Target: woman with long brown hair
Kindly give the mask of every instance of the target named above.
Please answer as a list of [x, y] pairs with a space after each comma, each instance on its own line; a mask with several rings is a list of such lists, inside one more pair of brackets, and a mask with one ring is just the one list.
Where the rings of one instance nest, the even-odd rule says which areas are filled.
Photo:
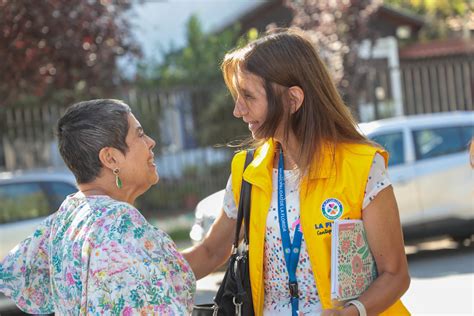
[[[360, 133], [348, 109], [344, 104], [315, 48], [302, 31], [290, 29], [270, 34], [226, 55], [222, 67], [225, 81], [235, 100], [234, 115], [249, 125], [256, 150], [253, 162], [243, 171], [245, 152], [237, 153], [233, 160], [231, 174], [226, 189], [223, 210], [202, 243], [188, 250], [184, 254], [198, 278], [205, 276], [225, 261], [230, 254], [242, 178], [252, 184], [249, 261], [253, 304], [256, 315], [361, 315], [370, 314], [399, 315], [409, 314], [399, 299], [407, 289], [410, 282], [397, 205], [386, 170], [388, 154]], [[375, 259], [379, 276], [358, 299], [340, 307], [331, 300], [330, 271], [331, 249], [331, 224], [338, 219], [362, 219], [366, 230], [368, 242]]]

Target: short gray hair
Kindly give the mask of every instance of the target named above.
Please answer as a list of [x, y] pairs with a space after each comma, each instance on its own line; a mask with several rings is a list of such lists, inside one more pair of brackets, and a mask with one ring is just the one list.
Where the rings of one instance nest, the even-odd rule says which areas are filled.
[[102, 148], [107, 147], [112, 147], [116, 148], [125, 154], [128, 150], [126, 139], [129, 127], [128, 120], [128, 115], [131, 111], [130, 107], [120, 100], [106, 99], [93, 100], [80, 102], [73, 105], [68, 108], [63, 116], [58, 120], [57, 131], [59, 150], [62, 157], [68, 167], [74, 174], [78, 183], [88, 183], [94, 180], [99, 174], [103, 166], [99, 159], [99, 153]]

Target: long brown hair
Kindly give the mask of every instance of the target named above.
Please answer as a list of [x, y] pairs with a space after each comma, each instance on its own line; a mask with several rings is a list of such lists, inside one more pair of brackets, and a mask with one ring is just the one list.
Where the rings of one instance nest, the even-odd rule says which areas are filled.
[[[337, 144], [343, 142], [373, 144], [359, 132], [355, 121], [349, 110], [345, 105], [334, 84], [326, 67], [318, 55], [314, 46], [302, 31], [298, 29], [279, 29], [276, 33], [269, 34], [227, 54], [221, 67], [226, 84], [235, 99], [239, 91], [234, 79], [238, 70], [247, 71], [262, 78], [266, 92], [268, 105], [267, 117], [257, 133], [263, 136], [263, 140], [274, 136], [277, 128], [286, 115], [288, 119], [285, 120], [284, 132], [287, 137], [291, 129], [300, 145], [299, 152], [293, 153], [298, 159], [297, 163], [300, 170], [304, 172], [308, 171], [314, 158], [320, 157], [322, 144], [330, 144], [332, 155]], [[288, 110], [288, 97], [285, 92], [288, 87], [299, 86], [304, 91], [304, 101], [300, 108], [292, 114]]]

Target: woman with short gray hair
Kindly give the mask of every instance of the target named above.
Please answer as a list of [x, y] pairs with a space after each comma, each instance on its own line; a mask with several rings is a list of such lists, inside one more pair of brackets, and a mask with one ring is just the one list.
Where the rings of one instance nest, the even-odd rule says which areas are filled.
[[12, 250], [2, 262], [0, 268], [0, 291], [11, 297], [22, 311], [35, 314], [54, 313], [61, 315], [98, 314], [128, 315], [137, 314], [180, 315], [189, 314], [192, 307], [195, 284], [195, 278], [188, 264], [177, 250], [175, 245], [166, 233], [150, 225], [133, 204], [137, 198], [159, 180], [152, 150], [155, 145], [154, 140], [147, 136], [127, 105], [121, 101], [101, 99], [77, 103], [69, 108], [58, 122], [57, 130], [60, 152], [66, 164], [76, 177], [79, 191], [67, 197], [57, 212], [48, 217], [33, 234]]

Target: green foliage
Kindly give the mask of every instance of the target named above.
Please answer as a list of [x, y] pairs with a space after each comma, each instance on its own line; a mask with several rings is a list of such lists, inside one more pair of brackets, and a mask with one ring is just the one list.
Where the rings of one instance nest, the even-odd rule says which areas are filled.
[[179, 179], [162, 179], [159, 183], [148, 190], [147, 192], [137, 199], [137, 207], [145, 216], [150, 217], [157, 216], [157, 214], [164, 215], [181, 211], [189, 211], [193, 210], [199, 200], [215, 192], [224, 188], [228, 177], [230, 173], [230, 161], [201, 168], [191, 167], [186, 167], [183, 178]]
[[189, 85], [193, 86], [197, 84], [203, 85], [220, 80], [220, 63], [225, 53], [237, 44], [238, 39], [239, 25], [232, 27], [219, 33], [207, 35], [203, 32], [201, 24], [199, 20], [196, 16], [191, 16], [186, 25], [187, 32], [186, 45], [182, 50], [169, 52], [165, 55], [164, 62], [159, 65], [156, 70], [157, 79], [161, 87], [167, 87], [179, 85]]
[[215, 81], [219, 78], [219, 64], [225, 52], [234, 46], [238, 39], [237, 34], [239, 30], [238, 26], [233, 27], [218, 34], [214, 34], [208, 35], [204, 34], [200, 21], [196, 16], [191, 16], [186, 25], [186, 46], [180, 50], [175, 50], [167, 52], [160, 64], [151, 66], [151, 70], [146, 66], [142, 64], [140, 68], [140, 76], [143, 80], [157, 84], [162, 88], [190, 85], [194, 86], [198, 83], [203, 84]]
[[2, 105], [11, 106], [49, 104], [53, 103], [66, 104], [80, 99], [109, 96], [121, 81], [121, 75], [117, 66], [117, 59], [121, 56], [139, 56], [139, 50], [131, 34], [128, 21], [123, 15], [130, 7], [130, 1], [122, 0], [112, 2], [96, 0], [84, 1], [80, 0], [58, 1], [47, 0], [43, 1], [15, 0], [17, 1], [0, 1], [0, 61], [0, 93], [2, 97]]
[[6, 223], [34, 218], [49, 215], [50, 211], [48, 208], [48, 203], [44, 196], [40, 193], [32, 193], [27, 195], [26, 195], [20, 199], [16, 199], [5, 197], [1, 197], [2, 202], [0, 204], [0, 223]]
[[178, 241], [184, 241], [189, 240], [189, 228], [187, 227], [181, 227], [183, 228], [178, 228], [173, 230], [169, 232], [169, 235], [173, 241], [177, 242]]
[[253, 29], [239, 37], [240, 25], [235, 25], [218, 33], [204, 34], [200, 21], [196, 16], [192, 16], [187, 22], [187, 31], [186, 46], [180, 50], [176, 50], [166, 53], [161, 64], [148, 66], [141, 64], [139, 70], [140, 86], [157, 86], [162, 89], [169, 89], [182, 88], [189, 89], [192, 95], [193, 111], [198, 142], [202, 146], [227, 143], [239, 135], [248, 134], [246, 127], [240, 120], [236, 120], [232, 115], [233, 101], [224, 84], [220, 69], [220, 65], [226, 53], [232, 49], [246, 44], [257, 37], [258, 33]]
[[421, 14], [437, 15], [441, 17], [447, 17], [455, 15], [461, 15], [467, 13], [467, 11], [472, 4], [472, 0], [385, 0], [386, 3], [402, 8], [408, 9], [416, 13]]
[[[385, 0], [385, 3], [401, 9], [405, 9], [424, 17], [424, 18], [427, 23], [422, 29], [419, 36], [423, 39], [445, 38], [449, 36], [450, 31], [459, 31], [456, 26], [467, 24], [469, 20], [473, 18], [472, 12], [474, 9], [474, 0]], [[471, 15], [467, 14], [471, 12]]]
[[202, 113], [198, 116], [199, 120], [198, 125], [202, 127], [198, 136], [200, 143], [205, 145], [226, 144], [236, 139], [243, 138], [249, 134], [249, 131], [246, 124], [233, 116], [233, 108], [234, 100], [223, 83], [216, 84], [219, 88], [212, 95], [210, 100]]

